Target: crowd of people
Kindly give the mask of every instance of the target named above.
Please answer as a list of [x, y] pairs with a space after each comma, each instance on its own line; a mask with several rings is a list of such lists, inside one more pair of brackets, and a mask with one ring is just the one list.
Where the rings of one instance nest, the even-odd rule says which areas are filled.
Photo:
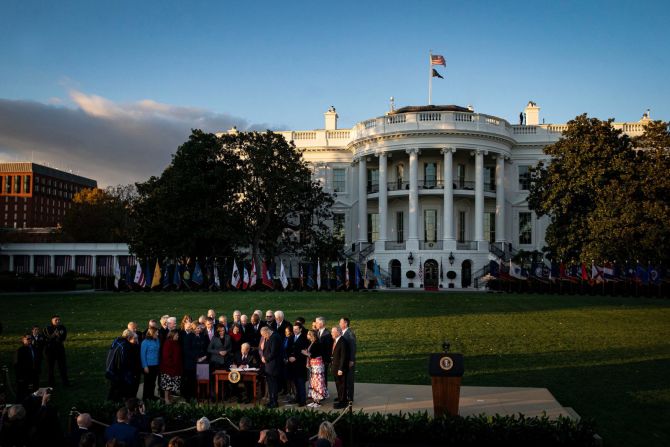
[[[149, 320], [146, 330], [139, 330], [135, 322], [130, 322], [120, 336], [114, 340], [109, 350], [106, 363], [106, 375], [110, 383], [108, 399], [118, 401], [137, 396], [141, 382], [143, 382], [142, 398], [146, 400], [162, 399], [169, 404], [177, 395], [186, 400], [196, 399], [199, 372], [206, 371], [209, 377], [208, 399], [216, 399], [213, 375], [215, 371], [232, 369], [257, 371], [264, 379], [267, 386], [267, 408], [279, 407], [279, 394], [286, 395], [286, 403], [318, 408], [329, 395], [327, 384], [329, 371], [336, 385], [337, 395], [333, 403], [333, 408], [343, 408], [354, 399], [354, 369], [356, 353], [356, 338], [350, 327], [350, 320], [345, 317], [328, 330], [325, 318], [319, 317], [308, 323], [300, 316], [292, 324], [281, 310], [255, 311], [249, 317], [238, 310], [233, 311], [232, 320], [211, 310], [195, 319], [186, 314], [179, 320], [175, 316], [164, 315], [158, 320]], [[224, 395], [241, 403], [249, 403], [254, 395], [251, 382], [236, 385], [226, 382]]]
[[[356, 338], [346, 316], [328, 330], [325, 318], [319, 317], [308, 323], [300, 316], [292, 324], [281, 310], [255, 311], [249, 317], [235, 309], [230, 320], [212, 309], [195, 319], [185, 314], [178, 323], [177, 317], [166, 315], [157, 320], [149, 320], [146, 330], [140, 330], [135, 322], [129, 322], [119, 337], [115, 339], [108, 350], [105, 373], [110, 385], [107, 399], [126, 403], [116, 414], [116, 421], [105, 431], [104, 442], [113, 446], [146, 444], [153, 446], [174, 445], [231, 446], [230, 435], [212, 432], [204, 419], [200, 421], [206, 429], [198, 430], [197, 441], [177, 436], [167, 440], [161, 434], [165, 428], [160, 417], [146, 423], [138, 396], [141, 382], [143, 400], [163, 399], [168, 404], [175, 399], [192, 400], [196, 398], [198, 370], [207, 371], [210, 379], [206, 398], [215, 400], [212, 373], [219, 370], [251, 370], [263, 377], [267, 387], [266, 406], [273, 409], [280, 405], [279, 396], [284, 396], [283, 403], [317, 408], [330, 398], [327, 385], [329, 373], [336, 385], [337, 396], [333, 396], [333, 408], [345, 408], [354, 397], [354, 369], [356, 353]], [[64, 438], [55, 410], [49, 405], [57, 367], [64, 386], [70, 386], [65, 359], [66, 329], [58, 315], [54, 315], [46, 328], [36, 326], [23, 336], [15, 357], [16, 386], [16, 404], [6, 406], [0, 421], [0, 445], [44, 445], [39, 435], [48, 433], [50, 445], [60, 445], [54, 439]], [[290, 419], [283, 429], [270, 429], [258, 431], [245, 442], [236, 442], [231, 445], [309, 445], [297, 436], [297, 421]], [[70, 445], [98, 446], [101, 440], [90, 433], [91, 418], [83, 413], [77, 419], [78, 430], [73, 431]], [[248, 404], [254, 394], [249, 381], [237, 384], [226, 383], [226, 397]], [[311, 445], [330, 447], [342, 444], [326, 422], [320, 429], [318, 438]], [[44, 357], [48, 366], [48, 388], [40, 388], [41, 369]], [[245, 421], [241, 421], [240, 433], [245, 430]]]

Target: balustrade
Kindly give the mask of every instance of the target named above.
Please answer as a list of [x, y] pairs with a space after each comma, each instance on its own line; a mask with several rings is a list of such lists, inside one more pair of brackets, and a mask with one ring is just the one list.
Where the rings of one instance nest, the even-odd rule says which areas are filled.
[[442, 250], [443, 246], [443, 241], [441, 240], [437, 240], [439, 241], [419, 241], [419, 249], [422, 250]]
[[386, 241], [385, 244], [385, 249], [388, 250], [405, 250], [406, 248], [406, 242], [404, 241], [400, 242]]

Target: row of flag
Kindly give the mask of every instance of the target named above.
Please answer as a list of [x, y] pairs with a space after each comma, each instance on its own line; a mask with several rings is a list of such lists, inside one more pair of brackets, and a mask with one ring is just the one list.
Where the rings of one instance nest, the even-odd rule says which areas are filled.
[[148, 262], [144, 269], [138, 261], [133, 275], [132, 268], [126, 268], [125, 278], [117, 261], [114, 270], [114, 286], [118, 289], [122, 278], [129, 289], [133, 286], [155, 288], [183, 287], [190, 288], [192, 284], [220, 289], [227, 288], [246, 290], [262, 285], [269, 289], [275, 289], [275, 278], [279, 281], [281, 288], [285, 290], [297, 280], [299, 288], [312, 290], [367, 288], [373, 279], [376, 288], [384, 284], [379, 266], [374, 260], [370, 273], [365, 262], [362, 269], [356, 262], [350, 275], [349, 263], [331, 267], [324, 265], [324, 274], [322, 279], [322, 267], [319, 258], [316, 264], [299, 264], [299, 273], [297, 278], [293, 278], [292, 265], [287, 269], [280, 258], [279, 275], [276, 275], [276, 266], [263, 260], [260, 267], [260, 279], [255, 261], [238, 263], [234, 258], [229, 276], [222, 277], [219, 267], [216, 263], [208, 263], [204, 270], [197, 260], [192, 271], [188, 268], [189, 260], [185, 263], [178, 262], [160, 264], [157, 259], [152, 269]]
[[493, 277], [503, 279], [514, 279], [523, 280], [534, 279], [542, 281], [567, 281], [575, 283], [584, 282], [591, 284], [603, 284], [607, 282], [633, 281], [643, 285], [658, 285], [664, 281], [668, 281], [665, 269], [661, 267], [649, 265], [645, 266], [639, 263], [632, 265], [622, 265], [608, 263], [601, 265], [593, 263], [589, 266], [585, 263], [567, 265], [563, 263], [552, 262], [550, 266], [542, 262], [532, 263], [529, 270], [509, 260], [509, 267], [504, 263], [491, 260], [489, 267], [489, 274]]

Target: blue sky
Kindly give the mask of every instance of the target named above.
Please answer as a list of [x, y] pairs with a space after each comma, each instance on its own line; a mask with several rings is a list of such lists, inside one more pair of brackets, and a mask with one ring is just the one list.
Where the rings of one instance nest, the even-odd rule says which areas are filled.
[[[581, 113], [636, 122], [649, 107], [653, 118], [670, 120], [669, 8], [666, 2], [580, 1], [543, 2], [383, 1], [354, 2], [106, 1], [2, 1], [0, 7], [0, 158], [25, 158], [27, 153], [85, 169], [100, 152], [123, 151], [124, 139], [162, 130], [169, 136], [129, 142], [152, 147], [144, 154], [146, 170], [113, 163], [121, 157], [109, 157], [110, 168], [104, 171], [93, 169], [103, 183], [119, 183], [159, 173], [180, 140], [184, 141], [191, 126], [214, 130], [234, 124], [241, 128], [308, 129], [323, 127], [323, 112], [332, 104], [338, 109], [341, 128], [385, 113], [389, 96], [395, 96], [397, 107], [427, 103], [428, 50], [446, 56], [447, 68], [438, 68], [446, 79], [433, 81], [433, 104], [473, 105], [476, 111], [500, 116], [514, 123], [528, 99], [540, 104], [545, 122], [564, 122]], [[91, 126], [115, 143], [106, 145], [89, 133]], [[30, 125], [43, 134], [39, 139], [30, 136]]]

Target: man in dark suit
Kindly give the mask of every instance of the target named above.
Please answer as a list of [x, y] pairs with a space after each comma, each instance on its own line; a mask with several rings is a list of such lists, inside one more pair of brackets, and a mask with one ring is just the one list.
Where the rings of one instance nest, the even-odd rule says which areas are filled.
[[331, 329], [331, 335], [333, 339], [332, 357], [331, 370], [333, 374], [337, 390], [337, 399], [334, 403], [333, 407], [337, 409], [347, 407], [347, 375], [349, 368], [349, 345], [342, 336], [342, 330], [337, 325]]
[[347, 379], [347, 395], [348, 401], [353, 402], [354, 398], [355, 363], [356, 359], [357, 343], [355, 333], [351, 330], [349, 317], [342, 317], [339, 322], [339, 326], [342, 331], [342, 337], [348, 341], [350, 355], [349, 368]]
[[33, 325], [31, 332], [31, 343], [35, 357], [35, 375], [33, 381], [33, 390], [40, 389], [39, 382], [45, 345], [46, 343], [42, 330], [38, 325]]
[[[251, 351], [251, 347], [249, 343], [243, 343], [241, 346], [241, 351], [235, 354], [234, 360], [231, 368], [245, 369], [252, 368], [259, 368], [260, 364], [259, 358]], [[241, 393], [238, 397], [238, 402], [250, 403], [253, 395], [253, 383], [246, 381], [241, 381], [244, 385], [246, 396], [243, 400]]]
[[[35, 382], [36, 368], [36, 355], [32, 346], [30, 334], [26, 334], [21, 338], [22, 344], [17, 350], [15, 356], [15, 369], [17, 388], [16, 396], [18, 403], [22, 401], [31, 393], [31, 385]], [[34, 388], [32, 391], [36, 391]]]
[[127, 407], [122, 407], [117, 411], [116, 416], [117, 422], [111, 425], [106, 429], [104, 438], [105, 442], [113, 439], [124, 442], [129, 447], [137, 447], [138, 443], [138, 429], [128, 424], [129, 413]]
[[274, 319], [275, 323], [276, 331], [279, 335], [284, 335], [287, 327], [291, 329], [292, 325], [291, 322], [285, 319], [284, 312], [280, 310], [274, 311]]
[[322, 356], [326, 373], [325, 375], [326, 381], [326, 387], [327, 385], [327, 378], [328, 376], [327, 371], [330, 369], [333, 340], [331, 333], [326, 326], [326, 322], [325, 318], [320, 316], [315, 319], [319, 341], [323, 349], [323, 356]]
[[71, 432], [69, 439], [69, 445], [72, 447], [79, 447], [80, 441], [82, 437], [87, 433], [91, 433], [90, 428], [92, 425], [92, 421], [91, 417], [89, 413], [82, 413], [77, 416], [76, 422], [77, 424], [77, 428]]
[[67, 330], [61, 323], [61, 319], [59, 315], [54, 315], [51, 320], [51, 324], [45, 328], [43, 332], [46, 344], [45, 350], [48, 366], [48, 374], [49, 386], [54, 387], [54, 375], [55, 367], [57, 362], [61, 378], [65, 386], [70, 386], [67, 374], [66, 361], [64, 343], [67, 337]]
[[261, 331], [261, 335], [264, 341], [261, 358], [267, 380], [269, 401], [267, 405], [268, 408], [276, 408], [278, 405], [278, 381], [282, 371], [281, 364], [283, 361], [281, 354], [281, 342], [278, 334], [268, 327], [264, 327]]
[[302, 332], [302, 326], [297, 323], [293, 325], [293, 335], [289, 350], [287, 353], [288, 361], [289, 376], [292, 380], [296, 389], [296, 401], [300, 407], [306, 406], [306, 391], [305, 386], [307, 378], [307, 357], [301, 352], [308, 347], [309, 343], [306, 337]]
[[163, 435], [165, 428], [165, 420], [161, 417], [155, 417], [151, 422], [151, 434], [145, 438], [145, 447], [167, 447], [168, 441]]

